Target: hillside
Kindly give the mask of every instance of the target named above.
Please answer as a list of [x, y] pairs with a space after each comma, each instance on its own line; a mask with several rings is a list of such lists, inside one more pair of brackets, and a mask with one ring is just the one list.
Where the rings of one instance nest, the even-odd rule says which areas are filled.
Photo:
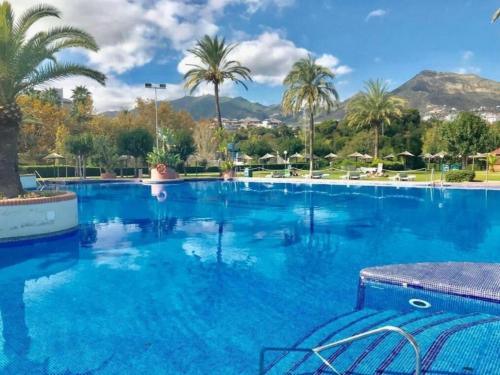
[[[470, 111], [474, 110], [478, 113], [492, 113], [500, 119], [500, 83], [480, 77], [476, 75], [439, 72], [424, 70], [396, 89], [392, 93], [408, 100], [409, 107], [418, 109], [423, 117], [428, 116], [443, 118], [459, 111]], [[290, 117], [284, 117], [281, 113], [279, 105], [267, 106], [259, 103], [253, 102], [241, 97], [232, 98], [228, 97], [221, 97], [221, 109], [223, 117], [233, 119], [241, 119], [249, 117], [260, 119], [275, 117], [288, 123], [297, 121]], [[176, 110], [184, 110], [190, 113], [194, 119], [215, 118], [215, 103], [212, 94], [198, 97], [187, 96], [169, 102]], [[318, 121], [329, 118], [340, 119], [344, 117], [346, 106], [352, 98], [341, 103], [338, 110], [328, 115], [319, 116]], [[113, 116], [118, 112], [107, 112], [106, 115]]]
[[[251, 102], [244, 98], [240, 97], [233, 98], [227, 97], [221, 97], [220, 100], [222, 113], [224, 118], [239, 119], [250, 117], [256, 118], [262, 120], [271, 117], [280, 115], [279, 106], [266, 106], [259, 103]], [[188, 96], [175, 100], [169, 102], [177, 110], [184, 110], [190, 113], [194, 119], [211, 118], [215, 117], [215, 105], [214, 96], [210, 95], [206, 95], [198, 97]]]
[[427, 112], [436, 106], [455, 108], [459, 111], [467, 111], [482, 107], [495, 108], [500, 105], [500, 83], [495, 81], [482, 78], [476, 75], [468, 74], [445, 73], [430, 71], [423, 71], [393, 91], [394, 94], [407, 99], [411, 107], [419, 109], [422, 114]]

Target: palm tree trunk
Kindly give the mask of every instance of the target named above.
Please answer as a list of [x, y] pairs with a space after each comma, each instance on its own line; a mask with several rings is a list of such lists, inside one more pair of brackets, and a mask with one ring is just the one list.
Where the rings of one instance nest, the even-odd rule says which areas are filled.
[[375, 135], [374, 156], [375, 160], [376, 159], [378, 158], [379, 150], [379, 126], [377, 123], [374, 127]]
[[218, 124], [219, 129], [222, 129], [223, 125], [222, 124], [221, 112], [220, 108], [219, 89], [219, 87], [217, 83], [214, 84], [216, 111], [216, 112]]
[[310, 173], [309, 173], [311, 177], [314, 169], [313, 150], [314, 140], [314, 115], [312, 111], [310, 113], [309, 130], [310, 134], [309, 153], [310, 163], [309, 167]]
[[0, 194], [8, 198], [18, 197], [23, 191], [18, 171], [18, 139], [20, 122], [21, 118], [15, 120], [8, 117], [3, 117], [0, 121], [0, 137], [2, 144], [0, 148]]

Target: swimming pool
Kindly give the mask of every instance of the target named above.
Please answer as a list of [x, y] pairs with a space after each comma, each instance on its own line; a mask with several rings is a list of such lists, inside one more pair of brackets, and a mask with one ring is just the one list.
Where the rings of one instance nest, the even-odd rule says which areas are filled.
[[2, 314], [0, 368], [4, 373], [95, 374], [137, 373], [160, 374], [253, 374], [257, 372], [259, 350], [265, 346], [281, 346], [291, 344], [317, 324], [354, 309], [360, 268], [379, 265], [431, 261], [463, 261], [500, 262], [500, 191], [447, 189], [405, 188], [223, 182], [187, 182], [167, 185], [116, 184], [91, 184], [70, 186], [79, 196], [80, 230], [51, 240], [36, 240], [0, 246], [0, 307]]

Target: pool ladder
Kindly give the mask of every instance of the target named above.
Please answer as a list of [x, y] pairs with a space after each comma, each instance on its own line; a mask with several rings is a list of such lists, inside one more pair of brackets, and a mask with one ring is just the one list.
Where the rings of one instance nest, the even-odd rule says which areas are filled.
[[421, 361], [420, 348], [415, 338], [411, 334], [400, 328], [395, 326], [385, 326], [371, 330], [355, 335], [324, 345], [314, 348], [291, 348], [269, 347], [263, 348], [260, 353], [259, 370], [259, 375], [264, 375], [266, 371], [264, 366], [265, 362], [265, 354], [269, 351], [305, 352], [312, 353], [319, 357], [321, 361], [337, 375], [343, 375], [338, 371], [337, 371], [329, 361], [320, 354], [320, 352], [330, 349], [334, 347], [346, 344], [363, 339], [367, 337], [379, 334], [385, 332], [394, 332], [404, 337], [409, 342], [413, 349], [415, 354], [415, 375], [421, 375]]
[[47, 185], [44, 180], [40, 174], [37, 170], [34, 170], [34, 173], [36, 177], [36, 182], [38, 186], [38, 190], [41, 191], [43, 191], [47, 186]]

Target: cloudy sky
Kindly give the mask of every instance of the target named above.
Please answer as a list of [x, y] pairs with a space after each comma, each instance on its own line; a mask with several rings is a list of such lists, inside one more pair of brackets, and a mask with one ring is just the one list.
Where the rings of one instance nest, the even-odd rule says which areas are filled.
[[[206, 34], [218, 34], [239, 45], [233, 57], [252, 69], [254, 81], [247, 92], [230, 84], [223, 87], [223, 94], [242, 97], [268, 104], [279, 102], [282, 92], [281, 81], [295, 60], [310, 53], [336, 73], [336, 84], [342, 98], [347, 98], [362, 88], [364, 81], [371, 78], [383, 78], [394, 88], [424, 69], [479, 74], [487, 78], [500, 80], [500, 23], [493, 25], [489, 22], [491, 14], [500, 5], [497, 0], [185, 0], [44, 0], [63, 11], [62, 22], [83, 28], [95, 36], [102, 49], [97, 53], [84, 53], [75, 50], [60, 57], [85, 62], [108, 74], [108, 83], [104, 88], [83, 79], [75, 79], [58, 82], [55, 86], [65, 88], [65, 96], [69, 96], [71, 88], [78, 84], [86, 84], [94, 94], [96, 107], [99, 111], [129, 108], [137, 97], [151, 97], [153, 93], [143, 89], [144, 82], [167, 82], [167, 89], [161, 93], [161, 98], [170, 99], [181, 97], [187, 94], [182, 84], [182, 76], [191, 60], [185, 51], [199, 38]], [[13, 0], [14, 10], [19, 13], [32, 5], [39, 4], [39, 0]], [[59, 21], [50, 20], [39, 24], [40, 29], [56, 25]], [[196, 94], [212, 93], [211, 87], [202, 87]]]

